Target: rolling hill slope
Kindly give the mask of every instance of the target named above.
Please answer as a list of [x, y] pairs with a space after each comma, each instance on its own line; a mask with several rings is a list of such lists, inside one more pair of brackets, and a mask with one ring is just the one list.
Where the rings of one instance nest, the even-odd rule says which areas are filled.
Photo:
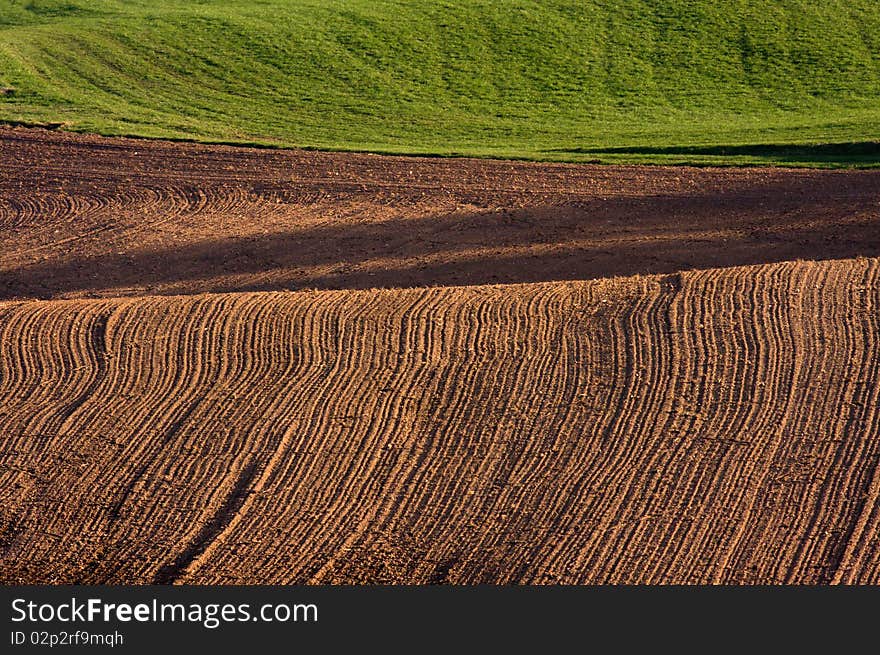
[[91, 583], [609, 583], [878, 583], [880, 556], [876, 535], [880, 525], [880, 358], [880, 264], [876, 258], [819, 263], [788, 263], [611, 280], [454, 288], [242, 294], [0, 303], [0, 553], [0, 581]]
[[0, 583], [138, 583], [878, 583], [880, 510], [880, 175], [873, 171], [598, 166], [233, 148], [3, 127], [0, 131], [0, 551]]
[[872, 0], [827, 1], [767, 0], [718, 3], [710, 0], [516, 1], [486, 0], [470, 3], [280, 0], [182, 3], [169, 1], [1, 0], [0, 11], [0, 121], [63, 124], [77, 131], [387, 152], [457, 154], [566, 160], [877, 165], [880, 153], [880, 6]]

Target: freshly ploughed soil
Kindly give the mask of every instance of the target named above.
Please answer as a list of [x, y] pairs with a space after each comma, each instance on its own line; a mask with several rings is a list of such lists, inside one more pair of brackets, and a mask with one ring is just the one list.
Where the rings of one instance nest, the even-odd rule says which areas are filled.
[[0, 579], [4, 583], [880, 583], [880, 220], [880, 174], [865, 172], [600, 167], [236, 149], [7, 129], [0, 133]]
[[597, 278], [804, 259], [833, 259], [880, 255], [880, 174], [874, 171], [609, 167], [251, 149], [96, 137], [40, 130], [0, 129], [0, 298], [59, 298], [318, 288], [366, 288], [471, 285]]

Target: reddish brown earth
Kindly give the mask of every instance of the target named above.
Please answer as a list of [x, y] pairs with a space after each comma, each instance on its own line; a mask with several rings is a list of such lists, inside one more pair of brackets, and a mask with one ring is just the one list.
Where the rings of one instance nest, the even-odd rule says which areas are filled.
[[609, 167], [243, 149], [93, 137], [37, 130], [0, 129], [0, 226], [5, 240], [0, 255], [0, 298], [119, 296], [253, 290], [401, 287], [524, 282], [596, 278], [805, 259], [833, 259], [880, 255], [880, 175], [875, 171], [840, 171]]
[[[0, 130], [0, 508], [0, 583], [880, 583], [880, 175], [875, 172], [613, 168], [255, 150], [107, 139], [25, 130]], [[339, 287], [289, 293], [290, 287]]]

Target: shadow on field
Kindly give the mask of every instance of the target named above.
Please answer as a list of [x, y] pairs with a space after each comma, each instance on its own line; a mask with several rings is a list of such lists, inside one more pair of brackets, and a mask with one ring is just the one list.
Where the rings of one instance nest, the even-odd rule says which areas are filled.
[[763, 144], [653, 147], [649, 146], [630, 146], [603, 148], [577, 148], [552, 150], [547, 152], [563, 153], [625, 155], [647, 155], [714, 157], [738, 157], [759, 159], [777, 163], [786, 162], [807, 164], [870, 165], [875, 164], [880, 165], [880, 140], [859, 142], [826, 143], [818, 144]]
[[315, 228], [170, 245], [155, 251], [134, 250], [53, 260], [0, 273], [0, 297], [54, 297], [60, 295], [117, 295], [148, 293], [159, 294], [314, 288], [356, 288], [494, 284], [595, 278], [639, 274], [664, 274], [688, 269], [757, 264], [797, 259], [834, 259], [880, 255], [880, 176], [862, 174], [857, 180], [833, 175], [820, 185], [811, 178], [717, 192], [679, 196], [574, 199], [517, 208], [387, 219], [361, 218]]

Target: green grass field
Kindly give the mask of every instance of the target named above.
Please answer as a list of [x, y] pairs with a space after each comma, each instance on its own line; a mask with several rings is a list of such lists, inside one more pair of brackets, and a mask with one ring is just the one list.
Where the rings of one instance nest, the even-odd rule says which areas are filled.
[[63, 124], [64, 129], [112, 134], [344, 150], [606, 162], [845, 165], [880, 166], [880, 4], [875, 0], [581, 0], [489, 0], [461, 2], [354, 0], [180, 0], [0, 0], [0, 121], [30, 124]]

